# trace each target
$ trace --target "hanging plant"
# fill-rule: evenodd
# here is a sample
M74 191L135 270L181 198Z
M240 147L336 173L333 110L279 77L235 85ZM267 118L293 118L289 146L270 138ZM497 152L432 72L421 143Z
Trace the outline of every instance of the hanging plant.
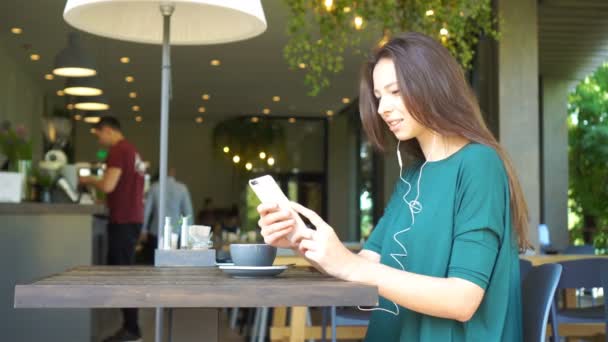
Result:
M224 158L233 162L237 165L239 169L246 170L247 163L251 163L251 170L260 171L279 166L286 156L285 149L285 135L284 128L279 120L269 120L257 117L239 117L219 122L213 131L213 143L214 155L218 158Z
M470 68L476 45L481 34L497 40L496 20L493 14L490 0L304 0L284 0L290 9L290 14L287 31L290 39L284 49L284 56L292 70L305 69L304 83L310 88L309 95L314 96L330 85L329 75L343 70L345 53L360 53L369 50L369 46L361 46L361 41L376 41L380 45L388 41L393 33L409 31L416 31L435 37L447 47L465 69Z

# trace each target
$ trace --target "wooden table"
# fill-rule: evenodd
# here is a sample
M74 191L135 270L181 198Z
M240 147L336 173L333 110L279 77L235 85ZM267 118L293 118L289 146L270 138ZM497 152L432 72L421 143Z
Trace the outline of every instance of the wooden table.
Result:
M566 261L586 259L593 258L608 258L608 255L603 255L581 254L550 254L548 255L521 255L520 258L530 261L534 266L536 266L548 263L557 263Z
M202 308L252 307L321 306L375 306L378 301L378 288L360 284L347 282L325 276L307 269L292 268L275 278L245 279L230 278L217 268L166 268L143 266L82 266L32 283L15 287L15 308L121 308L125 307ZM217 338L217 324L215 334ZM160 341L160 336L155 340Z

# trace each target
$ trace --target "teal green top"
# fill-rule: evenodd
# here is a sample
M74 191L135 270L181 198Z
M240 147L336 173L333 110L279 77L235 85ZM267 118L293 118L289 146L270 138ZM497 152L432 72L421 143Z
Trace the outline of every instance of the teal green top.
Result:
M381 263L400 270L400 263L406 271L436 277L455 277L464 279L478 285L485 290L484 298L473 317L466 323L422 314L399 306L397 315L378 310L372 313L366 340L376 342L411 341L522 341L522 322L518 246L516 236L511 227L510 200L508 178L501 159L494 149L483 145L471 143L445 159L427 163L423 168L418 195L417 182L421 164L405 170L402 177L413 186L405 198L409 202L417 197L422 206L422 211L414 215L414 222L412 226L412 215L403 198L409 187L399 179L383 216L363 248L381 254ZM379 307L396 312L396 305L381 296Z

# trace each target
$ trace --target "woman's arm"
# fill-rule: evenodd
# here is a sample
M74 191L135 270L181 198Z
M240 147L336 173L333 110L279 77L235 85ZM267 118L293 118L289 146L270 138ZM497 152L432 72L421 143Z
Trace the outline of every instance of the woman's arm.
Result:
M370 250L363 249L357 254L360 256L368 260L369 261L376 263L379 263L380 261L380 254L377 253Z
M358 282L378 287L380 295L408 309L428 315L466 322L473 316L482 301L485 291L477 285L469 281L455 277L445 278L427 276L400 270L368 260L364 257L353 254L350 260L348 270L344 275L345 280Z
M301 241L299 248L306 258L313 261L328 274L341 279L362 283L378 287L380 295L402 306L414 311L433 316L457 320L464 322L469 320L479 307L485 291L479 286L470 281L454 277L446 278L425 276L392 268L373 260L368 260L365 255L370 256L375 252L368 251L362 256L350 252L339 240L333 229L314 212L294 202L291 206L298 212L306 216L317 229L310 239L305 239Z

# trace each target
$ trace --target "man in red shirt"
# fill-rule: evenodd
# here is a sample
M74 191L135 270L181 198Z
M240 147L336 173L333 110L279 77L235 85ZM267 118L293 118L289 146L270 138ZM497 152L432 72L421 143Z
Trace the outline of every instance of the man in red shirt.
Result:
M109 210L108 235L108 265L134 265L135 247L139 237L143 219L143 197L145 166L134 146L126 140L121 130L119 121L115 117L105 116L95 126L95 133L101 145L110 148L106 162L106 167L103 178L99 179L92 177L81 178L81 183L91 185L107 194L107 205ZM118 332L104 341L108 342L141 341L141 334L138 324L137 309L131 308L122 310L124 319L123 326Z

